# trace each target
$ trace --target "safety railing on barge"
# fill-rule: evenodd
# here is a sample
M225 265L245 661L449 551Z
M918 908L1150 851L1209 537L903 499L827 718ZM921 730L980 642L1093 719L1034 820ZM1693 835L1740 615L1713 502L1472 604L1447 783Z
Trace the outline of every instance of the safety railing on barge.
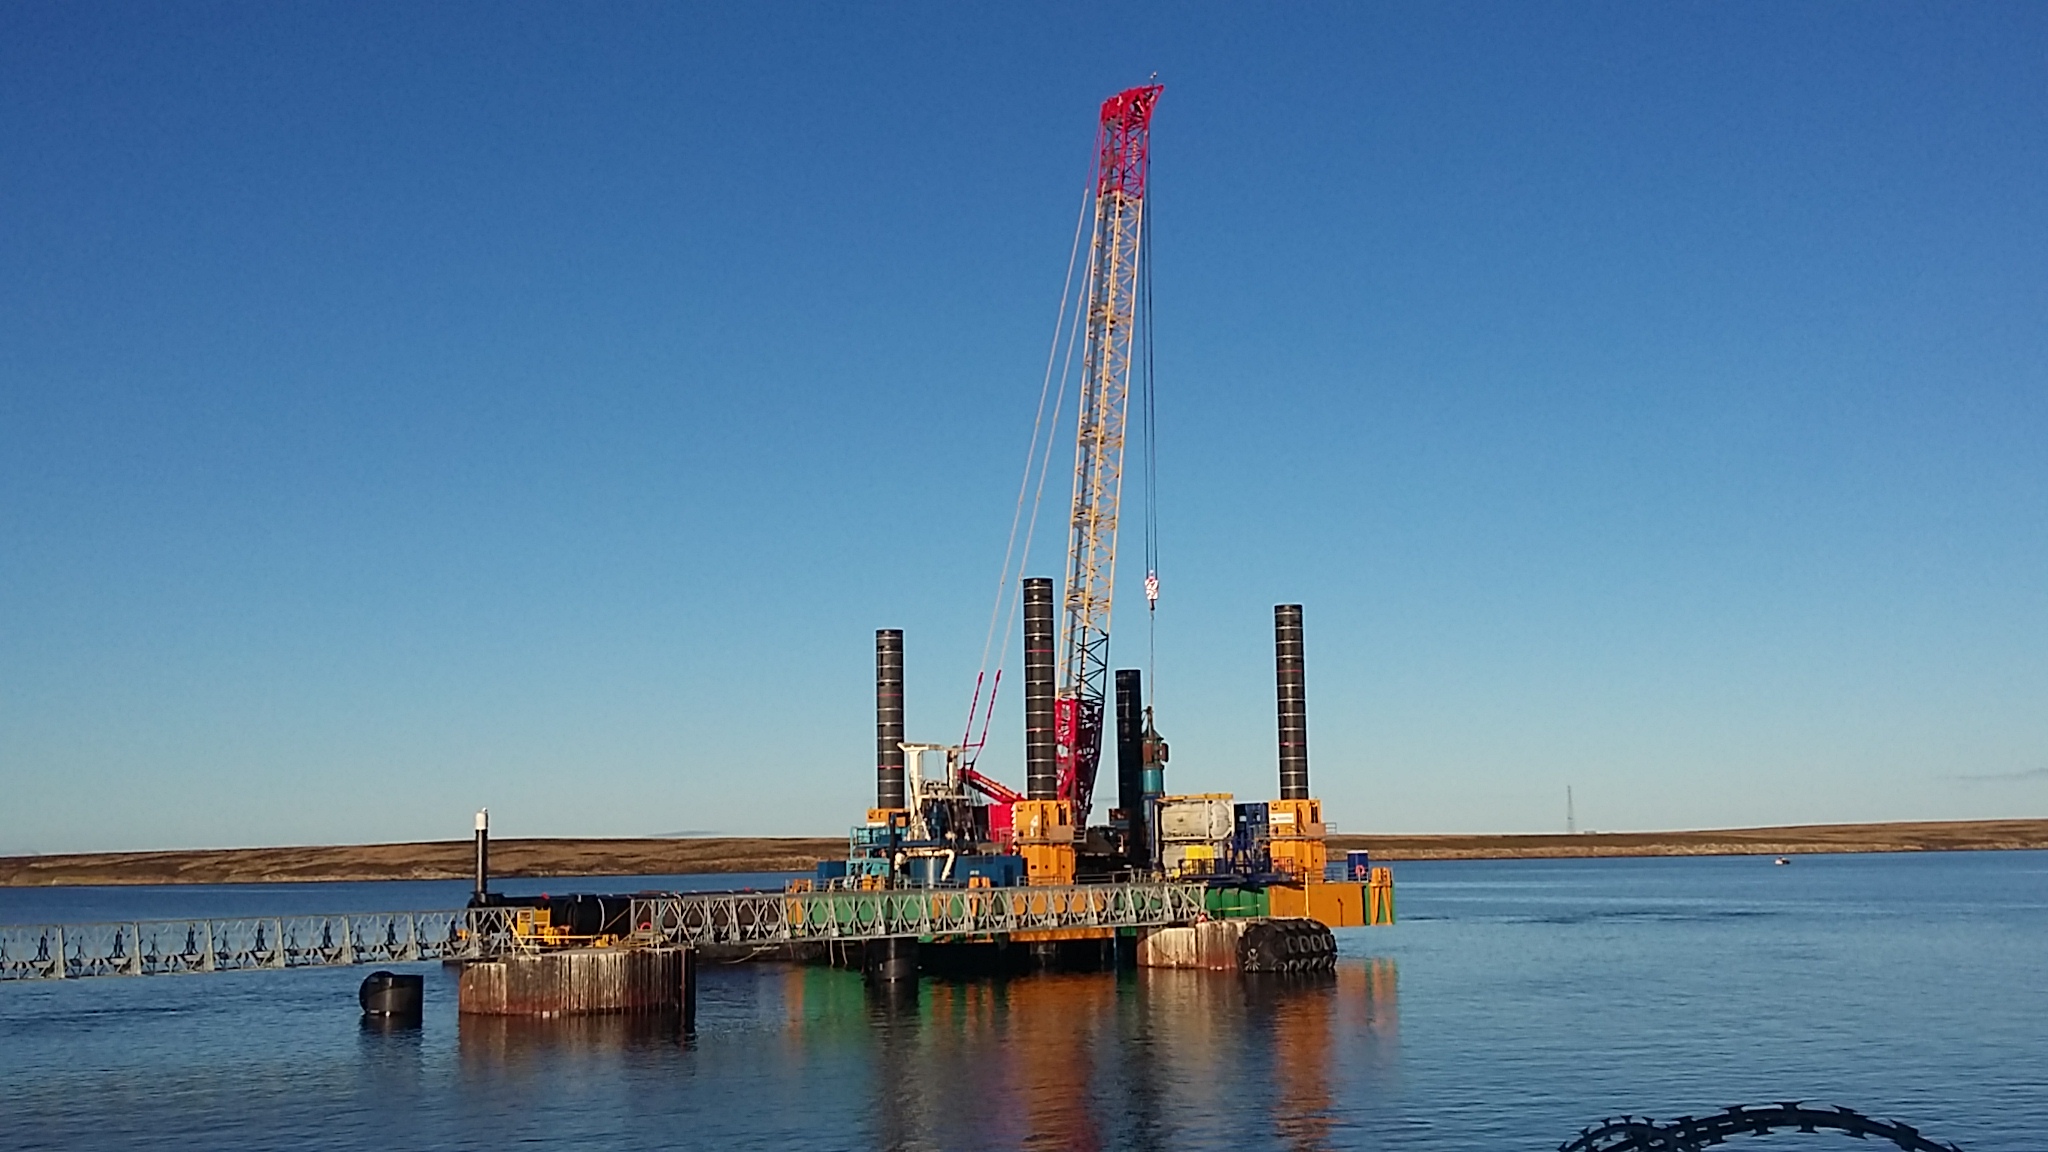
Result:
M448 911L189 919L0 927L0 981L200 973L450 960L481 960L546 946L534 937L515 932L517 908L491 907ZM755 945L913 936L971 938L1059 930L1165 926L1193 922L1204 915L1203 888L1197 884L1129 883L1051 888L908 889L793 893L701 893L632 897L630 934L620 944Z
M663 944L764 944L899 937L976 937L1091 928L1155 927L1193 922L1204 914L1204 888L1199 884L1127 883L1037 888L899 889L772 894L731 893L653 896L634 899L631 908L636 933Z

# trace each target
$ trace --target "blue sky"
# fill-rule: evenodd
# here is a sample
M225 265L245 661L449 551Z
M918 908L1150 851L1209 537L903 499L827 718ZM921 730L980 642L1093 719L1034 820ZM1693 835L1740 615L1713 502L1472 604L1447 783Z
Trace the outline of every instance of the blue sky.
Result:
M487 803L502 834L835 833L870 801L872 629L906 629L913 737L955 739L979 654L1101 98L1159 73L1152 173L1163 573L1156 689L1176 790L1275 791L1270 605L1306 604L1313 783L1342 831L1557 831L1571 784L1582 826L1622 829L1879 819L2048 816L2048 89L2048 11L2036 5L898 6L10 5L0 27L0 852L451 838ZM1144 630L1127 561L1115 663L1138 662ZM1021 777L1013 695L985 765ZM1059 533L1041 531L1034 571L1059 571Z

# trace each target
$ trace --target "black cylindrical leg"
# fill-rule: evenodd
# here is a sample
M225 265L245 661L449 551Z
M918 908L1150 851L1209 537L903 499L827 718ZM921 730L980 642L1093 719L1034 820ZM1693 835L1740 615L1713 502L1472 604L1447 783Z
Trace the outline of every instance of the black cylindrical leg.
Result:
M902 746L905 731L903 677L903 635L900 629L883 629L876 632L877 808L905 809L905 754Z
M869 982L886 983L915 980L919 971L919 941L912 937L894 937L867 941L864 946L864 973Z
M1115 671L1117 760L1119 794L1118 805L1125 815L1127 827L1126 854L1128 862L1136 868L1148 860L1143 783L1143 706L1142 673L1135 668Z
M1305 682L1302 605L1297 604L1275 606L1276 668L1280 793L1280 799L1308 799L1310 795L1305 697Z
M1023 581L1025 694L1026 796L1037 801L1058 799L1058 773L1054 715L1055 701L1053 581L1048 578L1029 578Z
M423 1014L423 976L415 974L401 974L377 970L364 979L359 989L359 1002L365 1016L388 1020L417 1022Z

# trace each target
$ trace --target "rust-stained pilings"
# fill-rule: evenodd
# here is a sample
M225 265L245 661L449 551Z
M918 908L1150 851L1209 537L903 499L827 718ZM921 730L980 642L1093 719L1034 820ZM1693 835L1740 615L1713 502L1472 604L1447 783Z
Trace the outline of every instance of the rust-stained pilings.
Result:
M533 953L517 953L465 965L460 978L458 998L460 1012L470 1014L550 1017L587 1014L681 1012L687 1024L693 1022L695 999L695 956L688 948L581 948Z

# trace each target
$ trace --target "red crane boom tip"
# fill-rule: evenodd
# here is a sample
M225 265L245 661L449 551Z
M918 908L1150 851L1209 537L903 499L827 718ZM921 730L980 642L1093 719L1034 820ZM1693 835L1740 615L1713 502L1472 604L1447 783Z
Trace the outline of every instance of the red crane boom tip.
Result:
M1098 196L1116 192L1136 199L1144 196L1149 147L1149 120L1164 86L1155 83L1127 89L1107 99L1102 106L1098 150L1099 155Z
M1164 86L1156 83L1126 89L1106 99L1101 108L1101 122L1106 127L1116 126L1127 130L1142 130L1147 127L1154 107Z

